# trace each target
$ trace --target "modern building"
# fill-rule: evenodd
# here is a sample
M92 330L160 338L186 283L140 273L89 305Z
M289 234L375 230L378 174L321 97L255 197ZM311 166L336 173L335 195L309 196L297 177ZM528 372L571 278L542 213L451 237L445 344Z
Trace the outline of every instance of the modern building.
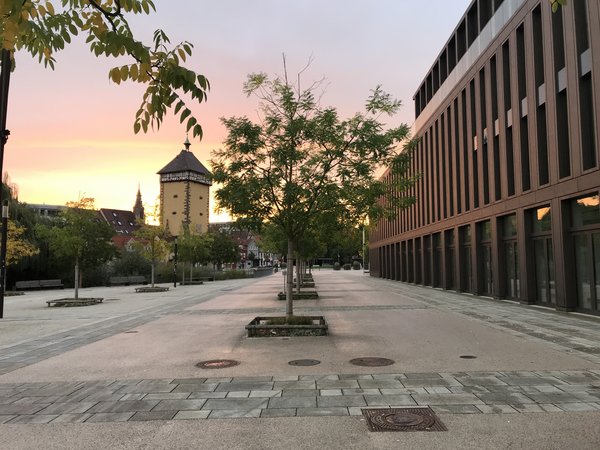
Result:
M211 184L211 174L189 149L190 143L186 137L185 148L173 160L158 172L160 176L160 224L173 236L179 236L186 226L194 234L203 233L208 230L209 212L209 191Z
M417 203L399 213L395 220L380 221L370 236L371 275L416 284L545 306L559 310L600 315L600 121L600 3L596 0L573 0L553 14L549 0L473 0L416 92L414 135L421 139L413 154L410 174L421 174L411 192Z

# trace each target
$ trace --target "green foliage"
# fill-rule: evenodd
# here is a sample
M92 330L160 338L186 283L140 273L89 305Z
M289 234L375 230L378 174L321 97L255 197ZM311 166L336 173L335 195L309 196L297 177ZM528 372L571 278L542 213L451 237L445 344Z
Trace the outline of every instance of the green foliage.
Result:
M156 265L159 261L164 261L167 257L170 247L166 240L167 236L165 231L162 227L145 224L141 224L140 228L134 232L136 239L133 244L134 249L145 259L151 263L151 282L153 287L155 282L154 277L154 272Z
M361 266L360 262L355 260L355 261L352 262L352 269L355 270L360 270Z
M347 263L343 265L343 269L346 270L351 270L352 267L350 263Z
M12 51L23 50L53 69L56 61L54 54L72 42L72 38L80 34L84 35L91 52L96 56L116 57L129 56L133 62L109 70L109 77L116 84L129 81L146 85L141 104L135 116L134 132L147 131L149 127L159 128L168 109L173 108L181 123L195 136L202 137L202 128L187 106L182 94L199 103L205 101L210 86L207 78L181 65L192 55L192 44L185 41L169 49L170 40L162 30L155 30L152 45L145 44L134 37L127 20L127 15L149 14L156 9L152 0L15 0L3 0L0 4L0 36L2 48Z
M210 255L213 264L220 270L224 263L233 263L239 261L240 257L240 253L238 245L229 235L223 232L214 232L212 233L208 233L212 242L211 246Z
M26 231L25 227L19 227L14 221L10 220L8 222L8 227L6 255L6 264L11 265L15 264L25 257L30 257L38 254L39 250L36 246L23 237Z
M211 252L213 241L213 236L208 233L197 235L192 234L186 229L183 234L184 235L178 237L178 260L180 261L189 263L193 265L198 264L206 264L212 261Z
M333 270L339 271L340 269L341 271L341 267L339 262L335 262L333 266Z
M151 263L137 251L129 251L125 250L121 252L120 257L119 257L110 262L110 276L148 275L151 273Z
M552 7L552 11L555 12L557 11L559 7L564 6L567 4L567 0L550 0L551 5Z

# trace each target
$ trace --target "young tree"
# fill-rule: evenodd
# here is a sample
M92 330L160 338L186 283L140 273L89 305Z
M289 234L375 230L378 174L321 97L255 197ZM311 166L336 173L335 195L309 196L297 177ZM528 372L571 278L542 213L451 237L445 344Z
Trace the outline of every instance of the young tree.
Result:
M294 83L288 79L284 60L284 77L271 78L262 73L249 75L243 91L248 95L255 95L260 99L262 116L259 124L245 117L222 119L228 133L223 149L213 152L213 180L222 186L215 194L219 207L227 210L247 226L259 229L262 224L269 223L279 228L287 241L288 262L292 261L295 248L310 229L317 226L322 215L328 213L354 217L357 224L367 215L373 220L383 216L393 216L398 209L415 201L404 192L415 181L405 175L411 158L410 144L405 144L405 151L398 151L396 146L409 138L409 127L403 124L388 129L380 120L382 115L394 116L401 104L378 87L373 90L366 103L366 112L356 114L348 119L341 119L335 108L319 105L319 82L306 89L301 89L300 78ZM293 283L292 268L288 266L286 290L286 314L293 315L292 295ZM376 177L378 167L390 167L390 183ZM390 200L386 202L377 201L384 195Z
M7 265L17 264L22 258L39 254L39 249L23 237L26 231L26 227L18 226L14 221L10 220L8 222L8 229L7 252L6 261Z
M178 259L182 261L190 264L190 282L193 277L193 268L195 264L204 264L210 262L211 258L212 236L207 233L196 235L191 234L188 229L185 229L183 235L178 238Z
M165 260L168 254L170 247L166 240L167 236L164 229L160 226L156 226L145 224L141 224L140 228L133 233L136 239L133 243L133 247L142 255L142 257L149 261L151 265L151 286L155 287L155 273L156 263Z
M74 265L74 283L75 291L74 298L78 299L78 291L82 274L85 270L106 262L116 255L116 250L111 240L114 233L112 227L99 218L94 208L94 198L82 198L78 201L67 203L67 209L61 213L60 218L56 225L37 225L36 230L37 235L48 242L50 250L57 256L72 261Z
M127 15L148 14L156 9L153 0L3 0L0 4L0 31L1 49L14 55L14 51L23 50L51 68L55 65L55 52L63 49L76 35L83 34L91 51L95 56L118 57L126 55L131 58L131 63L110 69L109 78L117 84L128 81L146 85L141 104L135 116L134 132L147 131L149 126L159 129L168 108L173 107L181 122L187 119L186 128L196 136L202 137L202 129L192 114L181 94L190 96L193 101L200 102L205 100L210 85L205 77L181 65L192 53L192 44L185 41L169 49L169 37L161 30L155 30L152 45L148 45L135 38L127 20Z
M227 234L223 232L217 231L209 233L211 241L211 251L210 249L211 260L216 267L218 271L221 271L223 263L233 263L239 261L240 257L239 245Z

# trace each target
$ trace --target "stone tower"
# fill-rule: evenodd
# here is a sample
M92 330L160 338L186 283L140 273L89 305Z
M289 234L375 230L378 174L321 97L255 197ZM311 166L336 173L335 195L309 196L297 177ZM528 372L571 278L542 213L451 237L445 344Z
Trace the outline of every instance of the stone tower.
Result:
M142 203L141 192L139 185L138 186L138 193L137 191L136 201L133 208L133 212L136 220L144 222L145 218L145 213L144 208Z
M158 172L160 176L160 192L161 224L172 236L179 236L187 226L192 234L204 233L208 230L209 210L209 190L212 183L210 173L189 149L191 144L186 136L185 147L174 159Z

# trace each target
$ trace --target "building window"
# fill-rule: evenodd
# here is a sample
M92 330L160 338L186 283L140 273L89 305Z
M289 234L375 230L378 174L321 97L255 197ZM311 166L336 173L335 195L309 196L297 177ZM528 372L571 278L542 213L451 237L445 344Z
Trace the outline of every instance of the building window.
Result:
M550 304L554 305L556 302L554 264L551 229L551 209L548 205L531 211L531 219L532 226L531 233L535 270L535 295L536 303L543 304Z
M490 220L478 223L479 245L479 268L481 272L480 278L481 282L481 292L485 295L492 295L493 291L492 264L491 243L492 245L491 223Z
M471 229L470 225L467 225L459 228L460 245L461 247L460 252L460 259L461 261L460 265L461 289L467 292L472 292L473 288L472 279L472 269L471 246Z
M578 306L582 311L600 313L600 196L594 195L575 199L571 202L572 226L576 268L576 275Z
M504 275L504 282L506 297L512 299L518 299L520 295L520 288L519 271L518 256L517 223L516 214L512 214L501 218L502 227L504 267L503 273Z

